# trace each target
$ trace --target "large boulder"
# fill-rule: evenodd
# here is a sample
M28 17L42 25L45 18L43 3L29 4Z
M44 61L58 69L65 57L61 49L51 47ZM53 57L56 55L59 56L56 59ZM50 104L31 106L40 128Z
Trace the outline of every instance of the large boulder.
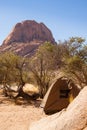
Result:
M30 94L28 95L39 94L39 91L38 86L36 86L32 84L27 83L23 86L23 90L24 92Z
M30 128L28 129L31 130L41 130L39 129L44 130L87 130L87 86L86 86L73 101L68 107L67 109L62 110L62 111L51 116L46 117L32 124Z

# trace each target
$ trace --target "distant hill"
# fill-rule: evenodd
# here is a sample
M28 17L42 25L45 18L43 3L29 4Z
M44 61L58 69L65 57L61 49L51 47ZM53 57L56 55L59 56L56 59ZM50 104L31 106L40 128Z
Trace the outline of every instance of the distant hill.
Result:
M11 32L3 42L1 46L0 47L0 51L1 53L7 51L11 51L22 56L29 56L33 55L36 51L38 47L39 46L45 42L46 41L48 41L52 43L53 44L55 44L55 41L51 32L43 23L38 23L35 21L31 20L27 20L20 23L17 23Z

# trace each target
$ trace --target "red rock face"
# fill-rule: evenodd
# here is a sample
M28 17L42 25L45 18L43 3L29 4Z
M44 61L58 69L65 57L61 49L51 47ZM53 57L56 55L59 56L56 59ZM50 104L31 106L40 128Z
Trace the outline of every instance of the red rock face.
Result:
M22 23L17 23L10 34L8 36L3 42L3 43L0 47L0 53L6 52L7 51L11 51L19 55L27 57L25 56L32 56L36 51L38 47L46 41L48 41L54 44L55 44L55 41L50 30L42 23L40 23L40 24L34 21L26 20L28 21L20 22Z
M49 41L53 43L55 43L55 41L50 30L42 23L38 23L34 21L26 20L28 21L20 22L22 23L17 23L13 30L3 42L3 45L8 45L14 42L19 43L19 42L26 43L36 40L39 41L44 41L42 42Z

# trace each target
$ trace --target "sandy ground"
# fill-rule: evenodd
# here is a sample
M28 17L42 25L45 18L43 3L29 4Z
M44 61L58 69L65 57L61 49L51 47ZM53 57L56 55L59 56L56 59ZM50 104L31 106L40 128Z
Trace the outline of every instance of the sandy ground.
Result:
M42 108L38 107L38 103L36 101L33 105L29 104L16 105L10 101L6 100L8 99L0 96L0 130L28 130L31 123L40 119L45 116L44 112L43 112Z

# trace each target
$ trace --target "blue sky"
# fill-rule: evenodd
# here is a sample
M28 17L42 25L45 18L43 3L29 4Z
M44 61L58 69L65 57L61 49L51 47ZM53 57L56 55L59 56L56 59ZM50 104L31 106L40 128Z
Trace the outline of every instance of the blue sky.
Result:
M68 40L70 37L75 36L79 36L84 38L87 39L87 0L0 0L0 44L2 44L2 42L12 30L16 23L26 20L34 20L38 22L42 22L51 30L54 37L56 41L61 40Z

